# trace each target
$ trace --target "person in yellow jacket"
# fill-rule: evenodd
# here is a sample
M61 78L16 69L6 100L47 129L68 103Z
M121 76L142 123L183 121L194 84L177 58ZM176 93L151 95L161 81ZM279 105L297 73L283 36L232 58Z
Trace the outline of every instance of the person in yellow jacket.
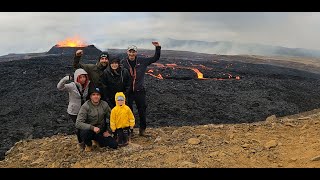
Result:
M116 106L111 110L110 121L110 127L114 136L114 137L117 141L119 146L124 146L128 145L129 141L130 134L133 135L133 128L135 124L135 119L133 114L130 108L125 103L125 96L123 92L117 92L115 95Z

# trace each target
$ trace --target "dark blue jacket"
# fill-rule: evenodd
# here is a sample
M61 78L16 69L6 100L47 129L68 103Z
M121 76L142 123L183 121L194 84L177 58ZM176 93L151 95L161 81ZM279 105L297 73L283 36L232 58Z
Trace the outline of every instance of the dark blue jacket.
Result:
M130 88L132 92L144 90L144 77L147 67L148 66L153 63L159 60L160 56L161 48L161 46L156 46L155 53L156 54L152 57L136 57L136 65L134 69L131 68L128 57L127 58L122 60L121 63L125 69L126 68L130 73L132 82L131 81L131 86Z

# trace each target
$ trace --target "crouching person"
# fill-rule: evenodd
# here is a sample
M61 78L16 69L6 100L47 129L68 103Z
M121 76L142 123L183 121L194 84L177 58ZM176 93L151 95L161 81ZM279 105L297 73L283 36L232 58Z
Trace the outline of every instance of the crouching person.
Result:
M97 145L101 147L107 147L107 146L111 148L116 149L118 145L116 141L113 139L108 131L108 128L110 113L111 110L109 106L105 101L101 100L101 89L94 87L89 87L89 93L90 99L85 102L81 107L77 117L76 124L75 123L76 128L80 129L80 136L82 140L85 144L85 151L92 151L92 141L98 143Z
M117 141L119 146L124 146L128 145L130 138L131 135L133 135L133 128L135 124L135 119L133 114L130 108L125 103L125 96L123 92L117 92L115 95L116 106L112 109L110 117L110 127L114 135L114 137Z

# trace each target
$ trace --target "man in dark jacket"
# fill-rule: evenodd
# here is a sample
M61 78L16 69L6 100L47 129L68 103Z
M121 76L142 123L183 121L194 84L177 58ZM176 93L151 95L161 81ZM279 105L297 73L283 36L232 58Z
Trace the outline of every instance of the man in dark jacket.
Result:
M146 92L144 86L144 78L147 67L148 66L153 63L159 60L160 56L161 48L160 44L157 42L152 42L156 49L155 50L155 55L152 57L137 57L137 47L133 45L129 46L127 50L127 58L122 61L123 66L127 69L129 70L131 77L131 85L130 90L128 96L128 105L133 112L133 101L135 101L138 110L140 123L139 131L139 135L143 136L145 135L146 123L146 107L147 109L146 100Z
M82 68L83 69L87 72L90 80L95 86L101 89L103 89L105 88L102 82L103 71L106 69L109 63L109 56L108 52L103 52L99 55L99 59L97 63L95 64L86 64L80 63L81 56L83 55L83 51L81 50L77 50L75 55L74 58L73 65L74 69ZM103 92L101 92L101 99L104 100L106 98Z
M105 90L104 92L106 96L106 100L109 105L111 109L116 106L115 101L115 94L118 92L122 92L127 96L128 96L130 88L131 81L130 79L130 75L127 69L120 66L120 59L117 57L112 57L114 58L110 58L109 64L107 68L104 71L102 82L105 86Z
M119 146L113 137L112 139L109 128L110 120L109 121L111 110L107 103L101 99L101 90L91 85L89 92L90 100L87 100L81 107L76 120L75 124L76 128L80 129L80 136L81 140L85 143L86 147L85 146L85 151L92 151L92 141L97 142L100 147L105 147L107 146L111 148L115 149Z

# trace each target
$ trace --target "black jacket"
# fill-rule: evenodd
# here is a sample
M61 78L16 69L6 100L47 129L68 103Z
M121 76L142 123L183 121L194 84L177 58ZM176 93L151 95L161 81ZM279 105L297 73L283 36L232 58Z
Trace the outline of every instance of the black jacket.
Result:
M130 60L127 58L121 61L121 64L129 71L131 76L131 81L132 79L130 90L134 92L144 90L144 77L147 67L148 66L153 63L159 60L161 51L161 46L157 46L155 50L155 55L152 57L136 57L136 65L134 69L132 69L129 63Z
M127 97L130 89L131 79L131 78L129 73L127 69L120 67L118 68L117 73L112 72L110 65L104 70L103 74L102 83L104 84L105 90L104 92L107 99L108 104L115 105L115 94L118 92L123 92Z

